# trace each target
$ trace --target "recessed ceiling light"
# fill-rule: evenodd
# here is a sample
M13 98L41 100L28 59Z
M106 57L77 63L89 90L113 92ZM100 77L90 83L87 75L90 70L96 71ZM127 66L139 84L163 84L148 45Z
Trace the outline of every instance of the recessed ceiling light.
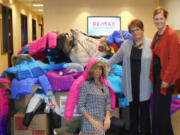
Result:
M43 4L37 3L32 4L33 7L43 7Z

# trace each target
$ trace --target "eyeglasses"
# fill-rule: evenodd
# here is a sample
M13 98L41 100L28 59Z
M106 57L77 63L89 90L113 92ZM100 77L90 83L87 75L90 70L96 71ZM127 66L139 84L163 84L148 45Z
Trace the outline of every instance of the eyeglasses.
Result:
M141 29L137 27L135 28L130 30L131 33L133 33L137 32L141 30Z

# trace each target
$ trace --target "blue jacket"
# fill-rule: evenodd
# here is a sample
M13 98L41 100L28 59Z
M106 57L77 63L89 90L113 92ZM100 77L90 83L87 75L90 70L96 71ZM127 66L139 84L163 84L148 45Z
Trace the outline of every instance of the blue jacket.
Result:
M46 64L40 61L36 61L35 59L31 57L32 61L33 62L26 61L28 60L23 60L21 64L19 64L14 67L9 68L4 71L1 76L1 77L5 77L5 73L17 74L17 73L21 72L21 73L25 71L29 71L36 68L40 68L44 71L47 72L45 71L52 70L58 70L63 69L67 67L67 63L64 62L59 64Z

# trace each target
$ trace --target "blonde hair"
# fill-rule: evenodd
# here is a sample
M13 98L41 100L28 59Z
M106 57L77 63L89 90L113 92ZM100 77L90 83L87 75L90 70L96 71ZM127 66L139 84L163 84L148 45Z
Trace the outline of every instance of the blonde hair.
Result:
M154 10L153 14L153 18L158 14L162 13L165 18L167 19L168 15L168 11L164 8L159 6Z
M100 67L102 70L102 76L103 78L107 78L108 73L107 68L107 63L106 63L102 60L97 60L97 61L93 63L90 67L88 71L88 79L86 80L94 80L94 72L97 67Z

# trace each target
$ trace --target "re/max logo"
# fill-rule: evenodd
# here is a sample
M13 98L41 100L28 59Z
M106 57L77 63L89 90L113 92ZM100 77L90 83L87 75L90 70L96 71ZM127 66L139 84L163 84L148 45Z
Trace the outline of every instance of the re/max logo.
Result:
M91 23L93 23L93 26L115 26L115 22L108 22L104 21L104 22L95 21Z

